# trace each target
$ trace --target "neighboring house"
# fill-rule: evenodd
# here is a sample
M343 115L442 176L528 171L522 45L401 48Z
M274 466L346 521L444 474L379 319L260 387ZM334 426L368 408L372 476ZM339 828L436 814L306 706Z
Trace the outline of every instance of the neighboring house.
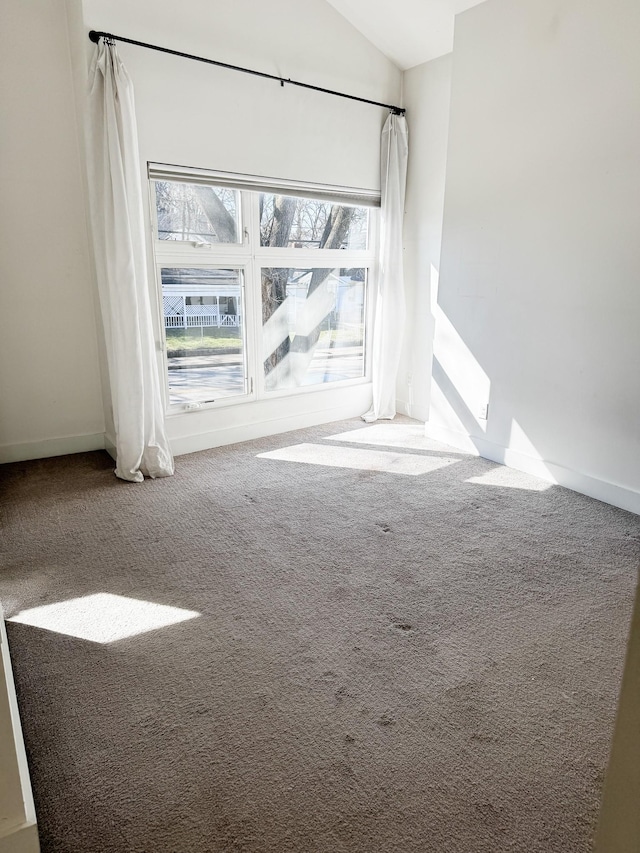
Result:
M164 324L166 329L205 327L236 327L240 325L240 302L241 288L233 271L205 269L197 270L182 270L163 269L162 274L162 285Z

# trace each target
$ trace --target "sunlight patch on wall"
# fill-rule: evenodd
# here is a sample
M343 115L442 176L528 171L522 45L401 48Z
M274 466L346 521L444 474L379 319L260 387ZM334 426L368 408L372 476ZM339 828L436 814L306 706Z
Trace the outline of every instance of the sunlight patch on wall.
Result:
M439 271L434 264L430 264L430 306L432 314L435 317L438 305Z
M198 617L201 613L108 593L98 593L25 610L12 617L8 621L27 625L97 643L110 643Z
M488 376L458 331L439 305L433 302L432 307L435 322L434 343L434 365L430 421L456 432L472 433L487 432L487 423L485 409L490 399L491 383ZM439 276L432 265L431 272L432 281Z
M486 486L534 491L545 491L552 487L553 484L517 470L503 466L499 466L483 474L469 478L464 482Z
M274 451L258 454L258 458L361 470L417 476L429 473L457 462L456 458L424 456L420 455L330 446L303 443Z
M425 435L424 424L378 424L326 437L330 440L419 450L441 452L461 455L460 452L446 445L428 438Z

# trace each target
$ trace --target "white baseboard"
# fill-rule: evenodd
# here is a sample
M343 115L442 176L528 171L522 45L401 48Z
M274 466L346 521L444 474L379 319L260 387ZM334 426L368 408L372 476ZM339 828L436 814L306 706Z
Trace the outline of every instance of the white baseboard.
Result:
M116 461L116 440L114 436L107 432L104 436L104 448L114 461Z
M0 739L0 754L3 758L0 768L0 790L4 793L0 800L0 853L36 853L40 850L37 831L36 816L25 749L20 722L3 614L0 607ZM8 711L8 720L4 717Z
M640 491L569 469L557 463L550 462L494 443L485 438L473 436L444 427L433 425L428 422L425 425L425 432L428 437L456 448L524 472L636 514L640 514Z
M315 404L312 408L285 415L267 417L263 410L258 420L239 423L214 426L206 431L180 436L170 437L171 450L175 456L246 441L362 415L371 406L370 386L358 386L350 390L351 394L338 404L319 408Z
M335 394L331 405L321 405L327 398L327 394L317 396L310 394L305 398L301 395L297 400L298 410L286 415L270 415L279 408L283 408L283 404L276 401L261 406L260 410L245 408L246 422L238 423L236 418L229 422L229 409L220 409L214 419L211 411L204 410L179 416L188 418L187 423L195 429L187 435L171 435L173 417L167 421L171 450L175 456L330 422L358 416L367 410L371 403L371 385L358 385ZM106 450L114 460L116 456L115 437L107 432L98 434L75 436L18 444L0 446L0 464L37 459L96 450ZM206 419L208 429L197 431L199 421Z
M103 449L105 448L105 438L104 433L93 434L47 439L41 441L18 444L0 445L0 464L65 455Z

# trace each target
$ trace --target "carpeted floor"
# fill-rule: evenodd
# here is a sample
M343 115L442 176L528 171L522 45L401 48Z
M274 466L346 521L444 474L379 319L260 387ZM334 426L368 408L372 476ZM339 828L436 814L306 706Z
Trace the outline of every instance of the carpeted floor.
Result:
M640 552L640 517L420 438L420 427L403 418L399 423L366 426L354 420L181 457L174 478L132 485L114 479L111 460L102 452L3 466L1 591L7 625L44 853L504 853L588 853L595 822L613 723Z

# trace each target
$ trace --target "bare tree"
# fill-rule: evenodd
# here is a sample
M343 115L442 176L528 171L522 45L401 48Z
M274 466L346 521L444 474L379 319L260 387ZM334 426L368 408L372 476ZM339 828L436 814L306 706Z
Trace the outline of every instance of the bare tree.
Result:
M289 198L285 196L275 196L269 200L266 221L263 206L261 219L262 229L262 245L288 247L293 224L302 231L302 222L305 227L305 242L318 242L318 249L336 249L342 247L347 237L355 209L339 205ZM262 271L262 306L263 324L267 321L286 299L286 288L291 276L291 268L269 268ZM296 335L292 340L287 336L264 362L265 374L269 373L284 360L289 352L308 353L317 343L326 317L322 317L309 336ZM332 267L312 270L307 293L307 298L324 283L330 274Z
M354 208L337 205L333 205L326 221L319 248L330 249L340 248L346 239L354 212ZM296 335L291 342L289 350L297 352L306 352L315 347L319 338L322 324L326 318L322 319L308 336L302 336ZM326 280L331 272L331 268L313 269L307 293L307 299Z
M297 199L281 195L274 195L273 200L272 214L261 235L261 242L263 246L282 247L287 246L296 211ZM264 325L286 299L286 288L290 275L290 268L266 268L262 270L261 283L262 307L262 319ZM289 347L289 339L287 336L265 362L265 373L270 372L287 354Z
M219 241L231 243L237 242L237 230L236 219L231 214L213 187L196 185L192 187L204 213Z
M279 194L260 194L260 238L262 246L278 248L288 247L293 239L296 243L317 244L319 249L338 249L344 245L357 209L315 200L295 198ZM235 214L235 192L209 186L185 185L180 198L175 195L175 185L167 185L165 193L159 181L159 198L167 213L168 222L181 222L182 230L192 234L205 227L205 221L219 242L237 242L237 224ZM291 268L263 268L261 277L262 319L264 325L285 302L292 272ZM316 346L325 316L308 336L285 337L264 362L265 374L269 373L284 360L289 352L308 352ZM307 293L307 299L325 282L331 272L331 268L312 270ZM211 239L211 234L203 235L204 239Z
M158 226L161 238L175 239L175 235L184 240L202 239L210 241L229 242L237 242L236 203L236 194L234 190L204 186L158 181L156 185L156 195L158 215Z

